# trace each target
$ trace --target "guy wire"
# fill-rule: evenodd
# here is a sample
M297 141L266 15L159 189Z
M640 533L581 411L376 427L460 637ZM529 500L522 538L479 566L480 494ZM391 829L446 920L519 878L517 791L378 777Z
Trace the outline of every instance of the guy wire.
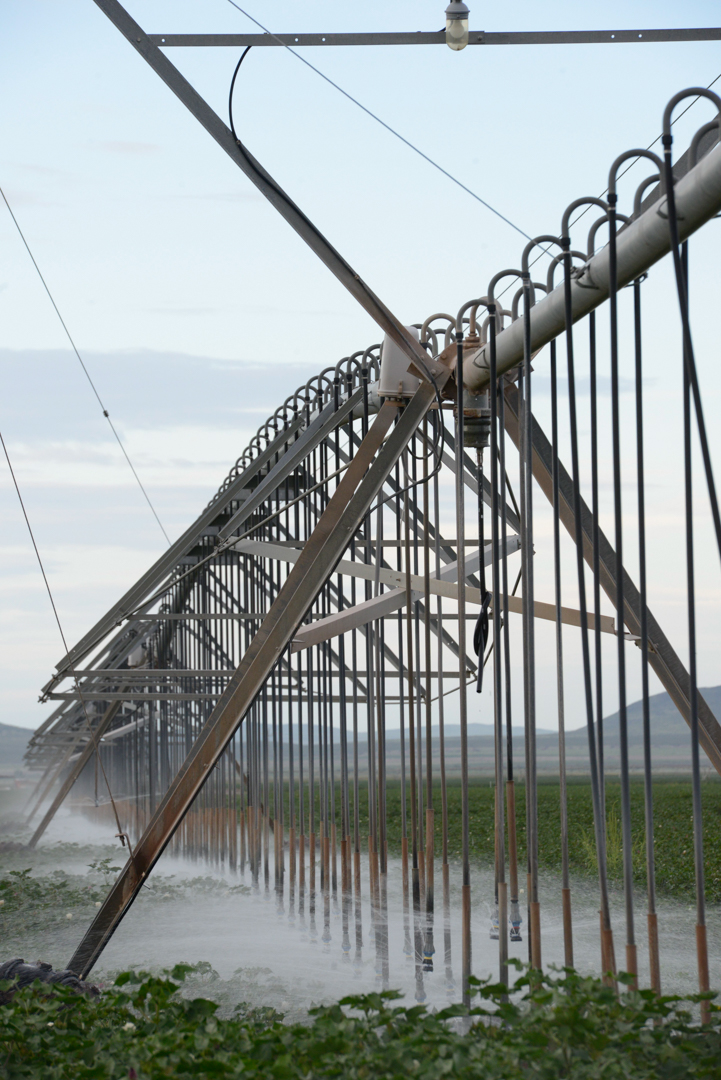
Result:
M64 331L88 381L101 409L142 493L169 545L171 541L147 492L141 480L113 423L74 341L62 316L46 281L32 252L25 236L1 186L0 193L16 228L62 326Z
M0 430L0 439L20 505L42 576L62 642L67 654L68 648L55 602L33 532L16 477L3 436ZM94 744L98 763L102 772L112 806L118 831L117 835L123 845L127 842L131 858L134 858L129 836L123 831L115 802L99 749L99 745L89 720L86 703L81 691L77 675L71 666L71 672L80 701L91 740Z

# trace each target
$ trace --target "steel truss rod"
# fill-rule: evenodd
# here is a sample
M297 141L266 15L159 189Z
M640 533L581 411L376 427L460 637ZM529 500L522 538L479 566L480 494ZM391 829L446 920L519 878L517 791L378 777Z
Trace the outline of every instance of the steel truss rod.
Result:
M63 783L51 806L31 839L30 846L33 848L48 826L67 795L85 767L94 749L99 753L100 740L113 722L124 701L124 693L129 689L124 677L117 680L120 684L120 693L108 695L77 692L73 695L65 695L68 699L77 698L81 704L84 720L86 715L82 700L99 700L111 703L100 720L95 731L91 734L89 743L76 759L72 755L72 747L66 755L66 760L76 762ZM165 659L171 642L172 632L167 623L162 629L158 646L158 656ZM175 605L181 607L185 604L192 587L192 579L188 578L175 591ZM121 648L117 662L119 663L126 658L130 650ZM61 774L59 768L54 776ZM77 680L77 672L73 673ZM82 726L78 731L82 733Z
M637 278L670 251L669 229L664 200L657 202L617 233L617 285L619 289ZM680 240L684 240L721 211L721 150L717 146L677 182L674 188ZM573 323L577 322L609 298L609 250L607 245L575 273L571 283ZM565 330L564 284L560 283L553 291L533 306L531 324L531 349L534 353ZM521 316L495 338L499 376L513 368L523 359L523 334L524 318ZM464 359L464 382L469 391L478 392L488 385L488 353L485 345Z
M317 619L301 628L293 639L292 652L296 652L327 639L366 625L370 622L384 618L405 606L407 598L406 588L393 588L387 592L355 605L345 608L322 619ZM431 579L430 591L440 596L457 600L458 586L445 584L457 577L457 560L446 565L440 573L440 582L437 578ZM422 600L424 591L423 578L410 574L412 604ZM465 562L467 579L479 564L479 557L477 552ZM470 602L481 604L479 589L466 588L466 596ZM508 538L507 554L518 550L518 537ZM404 576L390 570L391 579L385 583L395 584L395 578ZM490 565L492 557L489 545L485 554L486 565ZM440 633L435 617L431 616L431 623L435 633Z
M224 539L249 517L323 439L333 427L342 422L351 412L360 399L362 391L357 389L337 411L333 402L325 406L297 440L292 441L292 437L301 427L301 417L297 417L289 426L200 516L197 521L81 641L57 666L58 673L66 671L81 658L121 619L131 612L170 572L230 503L237 500L239 493L277 453L290 443L290 447L251 493L243 501L241 506L219 532L219 538Z
M327 506L301 556L289 574L260 629L249 646L233 679L203 728L136 847L133 857L127 862L67 966L83 977L90 971L215 765L238 729L255 698L338 563L386 479L436 397L436 387L422 382L383 445L397 412L397 406L384 404ZM449 378L449 370L440 368L435 378L440 389Z
M228 676L235 672L235 667L224 669L185 669L181 668L165 669L154 668L128 669L105 668L78 670L73 671L75 676L93 679L100 678L117 682L131 682L140 681L151 682L169 678L173 680L180 678L210 678Z
M455 467L455 460L453 455L455 451L455 441L451 432L444 428L444 441L450 446L451 454L444 450L441 456L444 464L453 471ZM506 506L507 526L516 533L520 534L520 521L511 507ZM478 497L478 482L467 466L464 472L465 485ZM484 502L490 506L491 497L489 480L484 475L483 479L484 493ZM465 540L465 546L472 546L477 542L474 540ZM465 463L470 464L470 459L464 454Z
M291 652L295 653L346 632L391 614L406 605L406 593L401 590L393 590L370 600L313 622L300 628L293 639ZM534 601L534 618L551 621L556 621L556 609L554 604ZM502 607L507 606L509 611L519 614L523 613L523 597L501 595ZM580 627L580 613L577 609L561 607L561 622L568 625ZM609 616L599 616L599 627L601 632L616 635L616 629L613 618ZM466 602L481 606L481 595L479 590L467 588L465 592ZM595 629L596 623L593 613L587 615L589 629ZM422 596L421 591L412 590L411 601ZM448 597L449 592L438 593L431 587L430 592ZM451 599L458 599L457 586ZM492 562L489 556L487 566ZM379 602L385 600L385 605Z
M83 689L79 692L54 692L48 695L50 700L58 700L77 701L81 700L92 701L120 701L128 703L159 701L200 701L220 699L222 692L219 688L216 692L163 692L147 693L141 690L135 693L131 691L126 692L104 691L87 691Z
M49 735L43 735L41 744L44 749L57 745L64 747L64 752L59 761L53 757L36 784L26 806L27 813L26 824L30 822L67 764L72 754L82 740L83 728L65 728L65 738L61 741L54 737L54 732ZM76 711L66 703L60 705L51 715L51 719L66 720ZM39 738L39 732L34 732L34 738ZM47 723L42 726L43 733L47 728ZM58 716L64 711L64 715Z
M457 642L437 621L434 616L431 616L431 626L433 633L439 635L445 644L455 656L459 657ZM455 553L449 545L450 541L439 538L441 545L441 556L455 565ZM399 660L384 639L382 649L386 659L399 670ZM414 514L417 529L421 530L426 527L426 522L416 504L412 502L411 507ZM338 602L340 594L336 583L332 580L328 583L333 597ZM419 616L423 619L425 610L420 600L420 594L414 595L414 602L418 601ZM377 558L377 545L372 538L368 541L370 553ZM474 661L467 655L465 664L470 672L474 672L476 668ZM346 463L351 459L344 450L339 450L340 457ZM387 486L394 488L395 482L391 474L386 481ZM365 543L361 530L356 538L356 544ZM381 567L389 571L391 568L381 556ZM290 539L284 542L291 547L297 544L296 540ZM477 584L471 574L467 576L470 584ZM366 635L366 625L359 625L362 634ZM333 663L339 666L339 659L333 654ZM354 445L360 445L360 439L354 436ZM433 528L428 522L429 531L434 535ZM423 691L420 687L420 694L423 695Z
M336 571L345 576L350 576L372 581L376 580L393 587L399 586L405 575L401 572L359 560L341 560ZM235 545L236 550L266 558L293 563L299 559L302 548L278 547L273 542L245 540ZM457 594L457 585L452 584L457 574L457 562L453 562L444 567L439 579L434 577L430 587L432 593L454 599ZM467 576L476 570L480 560L478 552L466 560ZM411 586L413 590L423 590L423 576L411 575ZM507 554L515 552L520 546L518 538L515 536L508 539ZM486 565L490 564L493 555L488 544L485 556Z
M221 528L219 534L220 539L228 539L268 498L330 433L351 416L355 408L362 400L363 388L358 388L338 408L332 400L323 408L316 419L288 449L268 474L254 490L252 494Z
M159 586L177 566L180 559L233 501L238 499L240 493L284 445L293 439L302 426L302 416L297 416L287 430L278 435L269 445L203 512L199 517L172 546L75 646L57 665L58 672L62 673L81 660L131 611L144 601L150 592ZM52 686L54 679L47 686Z
M235 620L248 621L263 619L266 613L261 612L214 613L202 612L185 612L183 613L172 613L144 614L133 617L131 625L138 623L170 621L189 621L220 620L231 621Z
M690 724L690 696L689 675L658 623L647 607L649 663L686 722ZM549 501L553 498L552 463L552 447L534 416L532 422L532 468L534 477ZM721 774L721 727L702 695L698 692L699 741L714 768ZM616 554L604 533L598 529L601 587L615 606L617 565ZM639 636L641 627L641 611L640 596L627 571L623 569L623 590L624 602L623 621L632 635ZM559 460L559 518L575 541L572 480ZM518 446L518 395L516 387L510 386L505 390L506 410L506 428L513 442ZM583 555L589 566L593 566L593 516L585 501L581 501Z
M147 35L154 45L164 47L271 47L275 46L310 47L406 45L438 45L447 43L445 31L431 32L404 32L263 34L182 34L172 33ZM721 40L721 28L673 28L667 29L524 32L496 32L470 31L468 45L526 45L685 42Z

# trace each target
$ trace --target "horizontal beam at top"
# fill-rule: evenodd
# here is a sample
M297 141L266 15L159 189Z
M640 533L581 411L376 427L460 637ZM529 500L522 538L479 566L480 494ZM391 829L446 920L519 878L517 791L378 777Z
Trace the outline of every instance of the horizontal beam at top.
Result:
M99 668L95 669L74 670L73 675L79 677L126 679L138 679L148 681L165 677L179 678L196 677L230 677L236 669L173 669L139 668L135 669Z
M202 613L192 612L145 614L131 617L133 623L139 622L176 621L211 620L253 620L264 619L266 613L261 612L241 613L228 613L208 612Z
M235 672L236 668L209 671L167 672L158 674L173 683L177 678L216 678L229 679ZM136 693L137 686L128 686L126 698L130 701L142 704L153 698L153 693ZM104 682L112 680L116 684L115 673L106 671L86 671L85 675ZM364 670L354 670L348 665L345 670L345 678L349 680L356 678L367 678L368 672ZM151 672L138 677L137 682L141 685L153 685L159 681ZM405 667L401 673L397 670L389 669L381 676L385 679L407 678ZM320 677L338 679L342 674L334 667L328 670L324 677L321 672ZM458 670L441 671L442 678L458 678ZM429 674L435 679L439 673L433 669ZM128 672L122 670L123 681L127 681ZM301 677L305 682L308 678L308 674L304 671ZM420 675L426 676L425 669L415 672ZM282 677L287 681L288 673L284 670ZM316 670L312 678L317 679L320 675ZM293 678L297 681L297 674L293 670ZM85 692L83 687L80 694L85 697Z
M217 700L221 694L161 694L151 695L143 695L145 702L181 700L196 701ZM106 694L83 694L83 699L101 699L105 701L128 701L128 696L116 693ZM299 699L296 695L289 697L287 695L281 698L277 697L276 702L307 703L311 700L317 703L318 697L310 699L305 695ZM343 698L337 695L324 697L325 701L337 703L343 702L347 704L351 697L349 693ZM54 699L77 700L77 695L54 693L48 696ZM361 695L351 700L360 704L368 703L365 695ZM384 702L396 702L401 700L397 697L384 695Z
M147 36L154 45L164 47L225 47L312 46L319 47L342 46L425 45L446 44L445 30L434 32L309 33L289 34L152 34ZM496 32L470 31L468 45L524 45L680 42L721 40L721 28L675 28L665 29L574 31Z

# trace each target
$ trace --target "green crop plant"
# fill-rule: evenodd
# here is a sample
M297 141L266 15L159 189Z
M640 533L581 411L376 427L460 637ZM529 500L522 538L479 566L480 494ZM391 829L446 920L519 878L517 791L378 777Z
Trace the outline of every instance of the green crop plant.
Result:
M434 1013L421 1006L404 1006L393 991L343 998L338 1004L313 1009L308 1022L288 1025L272 1010L238 1006L233 1018L220 1017L215 1003L201 997L189 998L180 995L185 976L194 970L189 964L160 975L125 973L97 999L39 984L17 993L0 1012L0 1077L10 1080L160 1080L164 1078L246 1078L376 1080L447 1077L492 1080L548 1080L567 1077L576 1080L688 1080L721 1076L721 1011L711 1003L711 1021L702 1027L694 1017L692 1001L630 990L629 979L621 979L621 992L569 969L559 972L521 972L510 999L501 984L474 981L474 1006L468 1011L456 1005Z

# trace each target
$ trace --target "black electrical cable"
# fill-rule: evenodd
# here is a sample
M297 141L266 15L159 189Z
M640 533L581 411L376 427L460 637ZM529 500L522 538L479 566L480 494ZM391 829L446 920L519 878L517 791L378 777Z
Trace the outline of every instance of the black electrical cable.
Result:
M302 214L301 210L294 204L285 191L281 188L266 174L258 169L257 165L238 136L235 128L233 116L233 93L236 79L241 66L251 47L247 46L241 55L233 74L230 85L229 94L229 123L234 140L249 169L261 182L261 187L269 187L277 197L281 201L291 208L295 215ZM421 357L413 357L414 362L434 386L440 407L440 395L433 374L425 365ZM329 244L309 218L304 216L307 224L314 232L323 245L328 248Z
M580 487L580 471L578 439L571 283L572 259L570 248L570 240L568 236L562 238L564 254L564 296L568 378L574 529L577 569L583 669L592 796L601 906L602 930L602 961L608 970L615 967L613 948L607 878L605 832L603 822L594 722L594 713L588 629Z
M687 370L696 414L698 432L718 550L721 558L721 520L701 398L688 312L687 287L681 255L671 153L672 135L663 135L664 155L664 166L666 186L669 230L680 313L682 325L684 363Z
M260 175L253 160L248 154L243 143L238 137L235 127L233 113L233 96L236 80L241 66L252 46L247 46L241 55L236 66L230 83L228 104L230 129L234 139L248 166L256 175ZM409 486L408 490L430 480L439 472L442 465L442 446L440 438L440 427L436 427L434 431L434 440L433 449L436 454L436 463L433 470L422 480L416 481ZM441 394L431 371L426 368L424 373L431 383L435 392L440 416L442 405ZM288 198L284 191L264 176L264 181L271 184L273 190L284 202L288 202ZM402 492L395 492L390 496L386 497L383 502L395 497Z
M615 604L617 613L617 653L621 799L623 880L626 929L626 967L629 973L637 976L637 959L633 896L633 870L628 744L627 690L626 681L624 579L621 453L621 432L618 347L618 293L616 215L617 194L615 190L608 195L609 213L609 289L610 335L613 485L616 574Z
M24 245L75 354L117 442L133 474L138 485L169 545L171 541L147 492L143 485L115 428L86 366L62 316L46 281L32 252L25 236L1 186L0 193Z
M516 231L526 238L531 239L525 232L446 170L355 98L264 26L256 19L232 0L228 0L231 5L247 17L266 34L273 38L289 52L325 81L426 161L468 194Z
M648 927L649 943L649 962L652 988L659 994L661 989L657 925L653 809L652 743L650 719L648 641L645 488L643 410L642 331L641 320L641 278L633 282L634 298L634 330L636 429L638 533L639 568L640 629L644 779L644 793Z
M478 522L479 544L479 570L481 606L473 634L473 649L478 658L478 666L476 686L477 693L481 693L483 688L484 656L489 635L489 609L492 598L486 584L484 518L483 480L482 449L478 455ZM495 366L495 329L492 316L490 331L494 359L491 366L491 374L490 393L493 394L496 383L494 378ZM497 587L494 583L496 599L494 603L494 628L495 626L495 612L499 608ZM498 553L495 544L492 549L494 572ZM501 640L494 635L498 658L501 654L498 646ZM492 468L496 468L494 447L491 452L494 459ZM458 588L465 587L465 582L461 582L459 577ZM495 416L495 408L492 412L492 423ZM497 491L491 496L497 500Z

